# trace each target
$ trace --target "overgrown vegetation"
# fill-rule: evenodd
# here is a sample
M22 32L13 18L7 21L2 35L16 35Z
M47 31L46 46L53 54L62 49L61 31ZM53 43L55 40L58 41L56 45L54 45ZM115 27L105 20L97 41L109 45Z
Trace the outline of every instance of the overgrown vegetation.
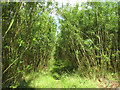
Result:
M119 76L118 76L120 69L119 64L120 66L120 43L118 38L120 34L118 22L119 14L118 10L119 8L118 2L92 2L82 3L81 6L77 3L74 7L69 4L59 7L59 3L47 2L40 2L6 2L2 3L3 7L2 8L2 77L2 87L10 87L14 88L19 87L47 88L80 88L113 87L110 80L114 80L114 84L117 83L116 87L118 87L118 81ZM58 26L58 22L56 22L54 18L50 14L56 11L56 16L54 17L61 16L57 18L59 18L60 28L59 26L60 32L56 34ZM103 83L104 85L100 86L105 80L102 79L106 79L109 84ZM80 7L82 8L80 11Z
M98 87L98 84L99 82L95 80L87 78L82 78L76 74L67 74L67 73L62 75L60 80L57 80L52 77L52 75L44 73L44 74L37 73L33 73L33 74L26 75L26 82L29 82L29 85L28 86L32 88L91 88L89 87L93 88ZM33 78L35 79L31 80L31 82L28 81L32 78ZM24 87L25 84L24 84L20 87Z

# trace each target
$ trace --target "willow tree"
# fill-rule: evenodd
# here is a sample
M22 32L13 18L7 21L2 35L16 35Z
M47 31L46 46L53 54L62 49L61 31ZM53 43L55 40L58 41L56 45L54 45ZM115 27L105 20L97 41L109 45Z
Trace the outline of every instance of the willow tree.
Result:
M63 63L67 61L68 62L68 61L71 62L64 65L68 65L69 66L68 69L71 67L78 67L78 70L85 75L87 75L87 72L84 71L88 71L88 74L93 71L98 72L101 74L105 71L116 72L118 71L118 66L119 60L118 53L118 32L117 34L118 28L117 30L118 24L118 16L117 11L118 6L116 2L107 3L105 2L89 2L87 3L83 3L81 4L82 10L79 10L79 4L75 4L77 5L75 7L69 6L65 6L62 8L60 8L58 13L60 14L63 19L60 20L60 25L61 23L60 30L61 30L60 35L61 35L58 42L59 43L57 47L58 48L56 51L56 61L62 60Z
M24 73L29 72L33 70L35 71L36 70L41 71L42 68L43 70L44 65L47 65L48 60L52 59L51 58L51 54L53 53L53 50L55 42L56 23L53 18L48 14L52 11L49 8L49 7L52 3L50 4L46 2L47 4L45 7L45 2L25 2L27 3L19 2L11 2L9 3L1 3L3 4L2 15L2 25L3 29L2 34L3 35L2 40L3 45L2 50L3 58L2 56L3 62L2 68L3 72L3 87L5 87L9 86L13 84L17 84L17 83Z

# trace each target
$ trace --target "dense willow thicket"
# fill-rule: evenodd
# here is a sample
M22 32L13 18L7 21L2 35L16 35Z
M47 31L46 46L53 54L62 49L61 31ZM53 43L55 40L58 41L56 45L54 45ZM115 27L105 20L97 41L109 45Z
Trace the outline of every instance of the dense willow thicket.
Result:
M25 3L19 2L21 3L13 2L15 3L9 2L11 3L3 3L2 14L2 36L3 34L2 43L3 43L2 52L3 58L2 56L3 63L2 61L3 79L3 86L7 85L8 86L10 85L8 84L16 83L19 77L21 78L21 76L24 72L28 72L31 70L38 71L42 69L43 69L44 66L48 66L47 65L48 60L50 60L52 56L51 56L55 46L54 47L55 42L56 24L53 18L48 14L52 11L51 10L50 8L49 10L50 2L47 3L47 6L43 5L46 3L44 2L39 2L41 3L35 2L36 3L30 2Z
M119 16L118 7L118 2L89 2L81 4L81 11L78 3L75 7L70 6L70 4L62 5L62 7L58 7L59 3L45 2L25 2L27 3L19 2L2 3L3 7L2 8L2 77L2 83L3 87L8 87L12 85L16 85L21 79L23 74L35 71L36 72L40 72L44 69L48 67L48 62L51 61L53 66L49 66L53 68L49 70L53 73L56 72L59 74L66 72L78 72L79 75L86 76L91 76L97 72L99 74L97 76L105 75L106 72L117 73L120 69L119 65L120 63L119 41L118 20ZM57 25L56 20L49 14L55 11L56 15L60 16L59 20L60 26L59 28L61 32L56 35Z
M118 40L119 40L118 35L119 35L118 30L118 4L115 2L106 2L108 3L102 2L87 2L89 3L84 3L81 5L82 9L83 10L79 10L79 4L78 4L74 7L69 6L69 4L65 7L59 9L58 12L63 18L64 19L60 19L60 25L61 23L60 29L61 31L59 35L58 44L56 48L56 63L57 65L61 64L62 66L65 62L68 64L65 64L64 68L71 69L76 69L77 66L78 70L79 72L80 70L80 74L86 75L89 74L90 76L90 72L96 72L100 74L100 75L104 75L102 74L107 71L109 72L118 73L119 69L120 57L119 59ZM61 62L62 59L62 64Z

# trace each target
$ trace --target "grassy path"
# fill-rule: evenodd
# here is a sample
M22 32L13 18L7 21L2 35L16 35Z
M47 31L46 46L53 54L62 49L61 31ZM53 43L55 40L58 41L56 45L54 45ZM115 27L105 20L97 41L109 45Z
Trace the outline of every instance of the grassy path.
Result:
M19 86L21 87L34 88L111 88L112 85L112 88L115 88L116 84L119 84L115 82L113 83L109 82L109 80L106 80L100 79L101 80L103 81L99 81L99 79L92 78L93 79L78 76L77 74L70 74L72 75L65 74L60 77L58 78L60 79L57 79L52 75L49 73L42 73L44 74L36 73L30 73L32 74L25 75L25 80L22 80ZM114 79L113 77L109 76L109 79Z
M52 75L48 74L41 74L38 73L34 74L30 74L25 76L26 78L25 77L26 84L22 82L22 84L28 87L35 88L97 88L98 86L98 81L91 79L84 78L80 77L77 75L62 75L60 79L58 80L55 79L55 77L54 79Z

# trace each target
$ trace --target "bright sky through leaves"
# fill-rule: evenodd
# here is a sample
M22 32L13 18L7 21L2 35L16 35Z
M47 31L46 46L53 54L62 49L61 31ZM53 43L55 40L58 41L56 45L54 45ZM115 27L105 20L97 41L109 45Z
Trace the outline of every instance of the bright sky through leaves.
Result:
M69 2L70 5L74 7L76 4L77 3L79 3L80 6L82 2L87 2L87 0L55 0L53 1L58 2L58 7L61 7L63 3L63 5L65 5ZM50 14L53 18L54 16L55 21L56 19L57 26L57 30L56 35L60 32L59 28L60 24L59 23L58 18L63 18L54 14L56 14L56 12L57 11L53 10L52 14ZM81 7L79 7L79 10L81 10Z

